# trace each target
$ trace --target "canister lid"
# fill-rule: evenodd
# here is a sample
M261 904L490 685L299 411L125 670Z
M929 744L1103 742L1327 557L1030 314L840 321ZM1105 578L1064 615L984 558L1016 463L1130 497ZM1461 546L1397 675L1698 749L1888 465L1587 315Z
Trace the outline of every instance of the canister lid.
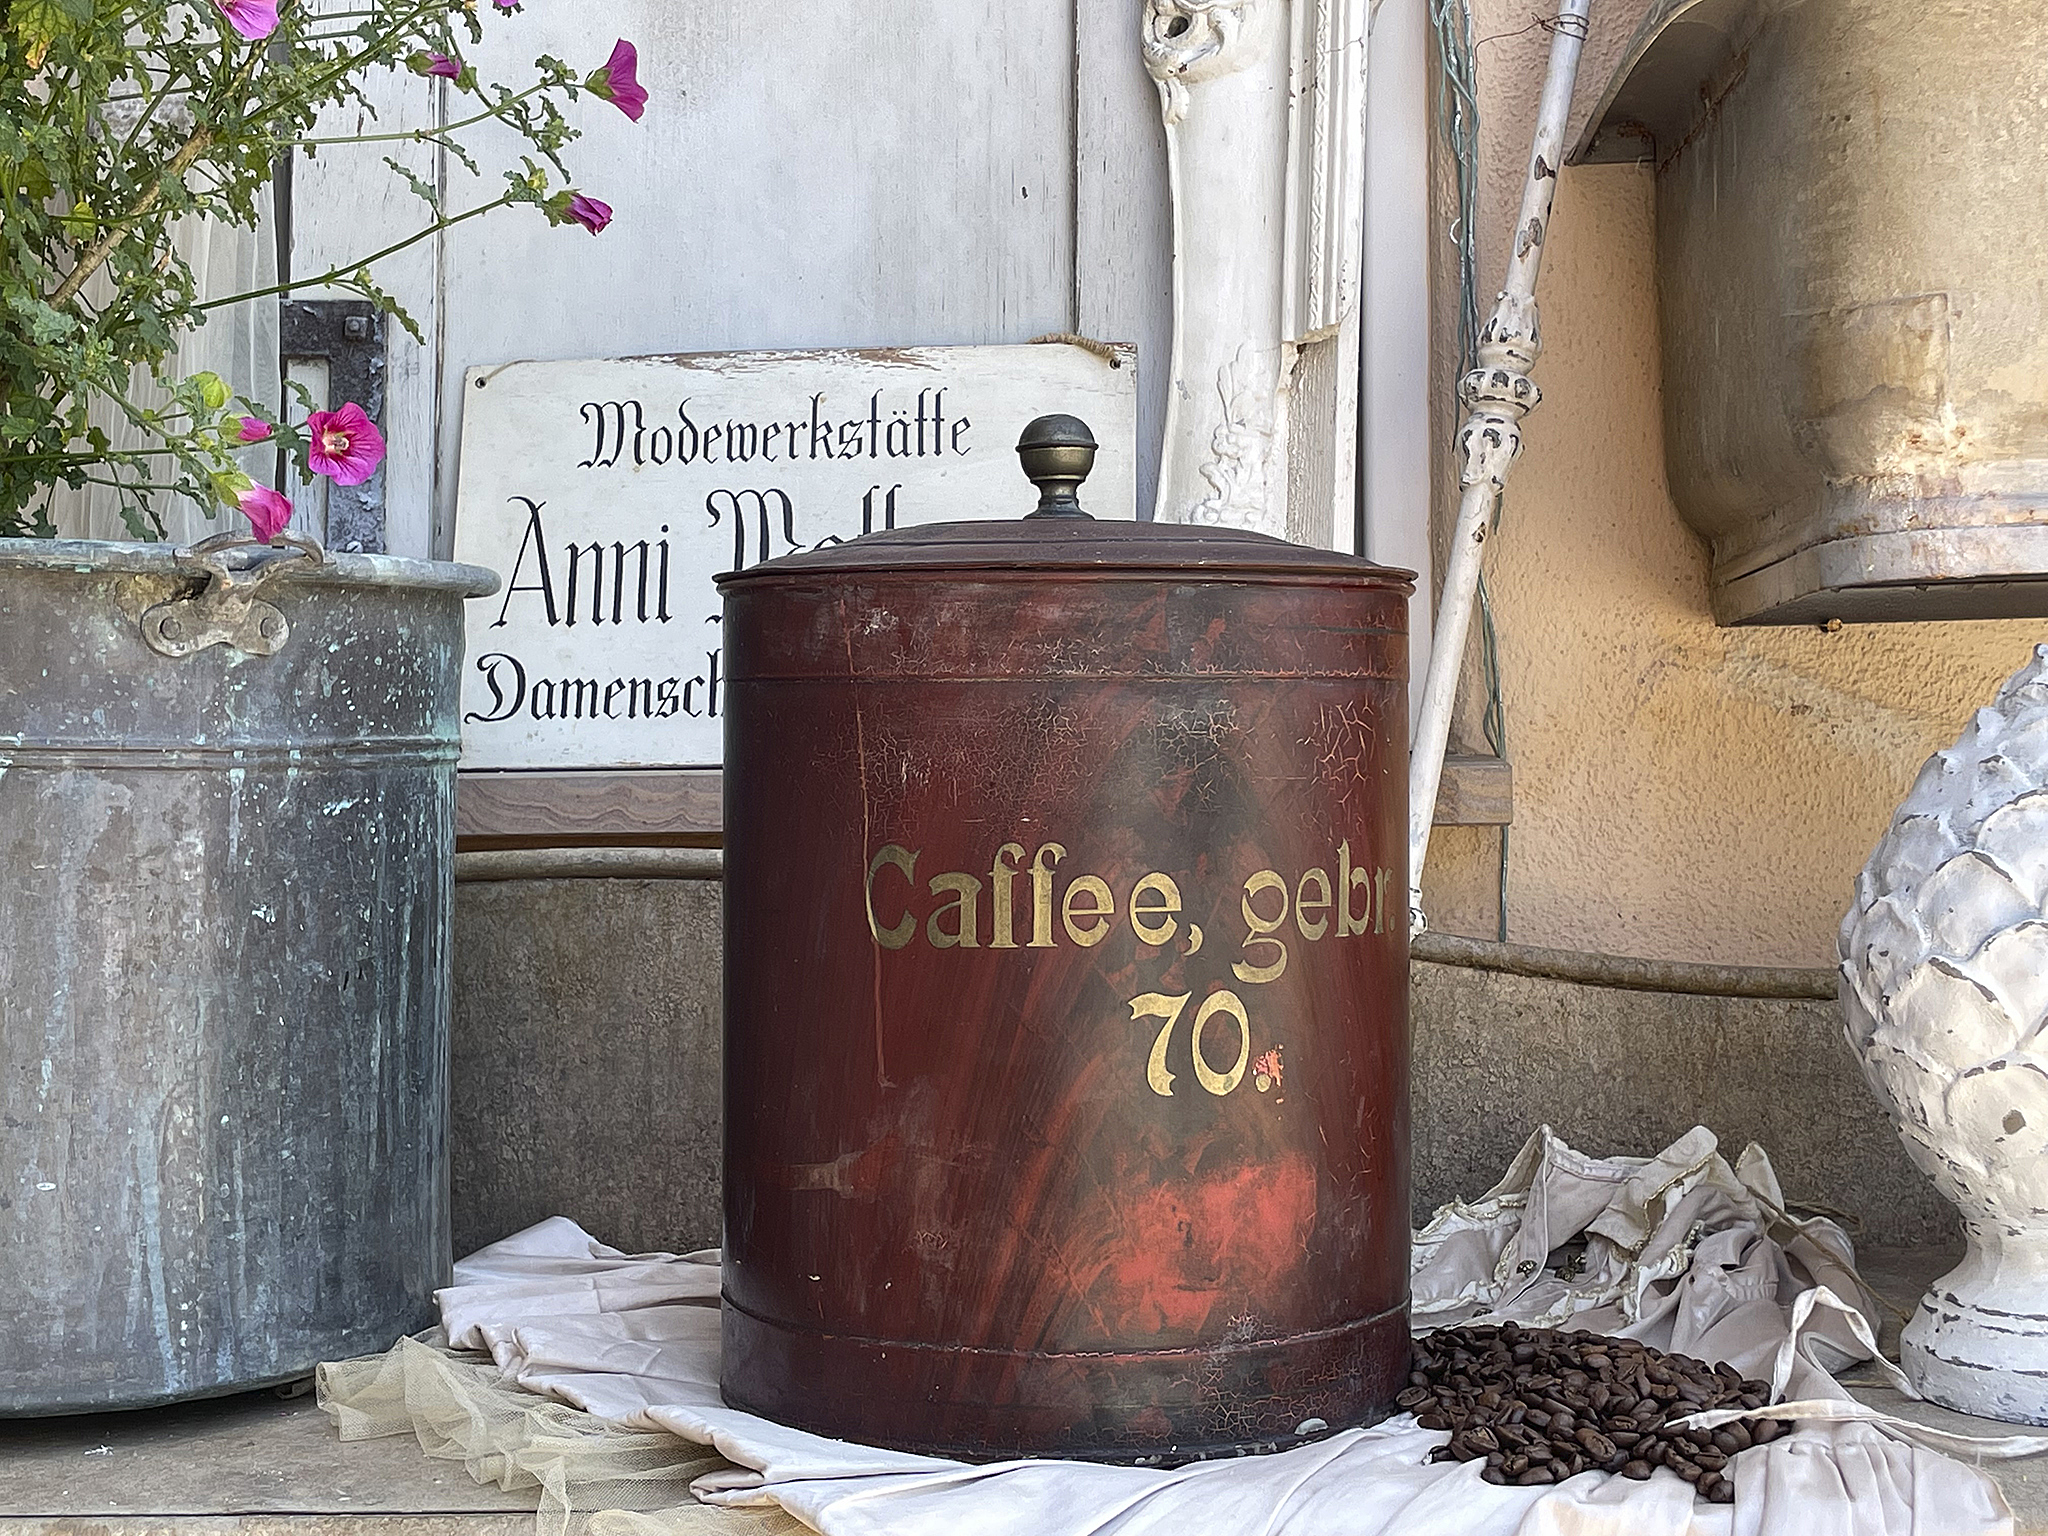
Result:
M1026 474L1041 493L1038 510L1017 519L945 522L878 532L818 549L791 554L716 578L721 590L788 579L808 580L845 574L914 571L1066 571L1110 576L1195 574L1322 580L1412 588L1413 572L1380 566L1351 554L1299 545L1258 532L1218 525L1097 520L1082 509L1077 493L1094 459L1096 444L1086 424L1069 415L1037 418L1025 428L1017 447Z

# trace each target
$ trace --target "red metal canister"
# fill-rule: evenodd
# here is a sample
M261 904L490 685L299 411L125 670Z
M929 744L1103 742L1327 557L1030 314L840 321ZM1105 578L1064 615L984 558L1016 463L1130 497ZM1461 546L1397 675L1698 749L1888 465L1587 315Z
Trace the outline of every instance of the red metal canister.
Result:
M948 1455L1175 1459L1274 1448L1385 1416L1409 1369L1405 573L1237 530L1037 516L882 533L722 577L728 682L723 1393L728 1403L831 1436ZM1047 503L1071 502L1078 477L1038 452Z

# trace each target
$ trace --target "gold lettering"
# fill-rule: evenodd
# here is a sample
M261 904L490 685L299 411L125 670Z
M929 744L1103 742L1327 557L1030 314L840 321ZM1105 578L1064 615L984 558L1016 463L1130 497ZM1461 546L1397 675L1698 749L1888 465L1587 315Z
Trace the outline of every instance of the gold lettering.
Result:
M899 921L885 929L878 923L873 906L873 886L875 877L882 865L889 864L900 870L906 879L913 879L918 854L891 843L877 851L868 865L865 892L866 913L871 932L876 943L885 949L898 950L910 943L916 932L916 920L907 911Z
M1386 885L1392 873L1391 869L1381 868L1374 873L1374 882L1375 920L1373 930L1375 934L1384 932L1384 919L1386 915Z
M1055 946L1052 931L1052 866L1065 856L1067 850L1060 844L1049 842L1040 846L1033 858L1030 868L1033 903L1032 937L1027 947L1046 948Z
M1288 889L1285 881L1274 870L1262 870L1247 878L1240 908L1248 928L1248 935L1242 946L1248 955L1255 946L1268 946L1277 951L1277 957L1262 965L1252 965L1249 959L1233 963L1233 972L1239 980L1249 983L1265 983L1278 979L1286 969L1288 954L1284 941L1272 936L1286 921L1288 913ZM1280 907L1276 916L1269 920L1260 917L1254 909L1253 898L1268 889L1280 893Z
M927 940L934 949L977 947L977 910L981 881L966 873L945 873L929 881L929 889L935 896L944 892L956 893L953 901L933 911L926 920ZM949 913L958 913L958 921L954 930L949 932L940 927L939 918Z
M1014 938L1012 885L1018 871L1014 861L1024 858L1026 851L1021 844L1012 842L1003 844L997 851L991 869L992 915L991 948L1012 949L1018 947Z
M1147 1085L1159 1096L1172 1096L1175 1076L1166 1069L1165 1062L1171 1031L1192 994L1173 996L1155 993L1138 996L1130 1000L1133 1018L1156 1018L1164 1020L1149 1054L1147 1069Z
M1062 920L1066 933L1073 942L1082 947L1093 947L1107 935L1116 914L1115 898L1105 881L1093 875L1084 875L1073 881L1066 891L1062 904ZM1084 894L1092 899L1088 907L1077 907L1077 898ZM1093 920L1092 926L1076 919Z
M1130 918L1134 933L1145 943L1163 947L1172 941L1178 928L1174 914L1181 912L1181 898L1177 885L1168 874L1156 872L1145 875L1134 886L1130 900ZM1141 902L1148 893L1161 897L1159 905Z
M1212 994L1199 1009L1192 1029L1191 1046L1196 1076L1202 1087L1213 1095L1222 1096L1232 1091L1242 1081L1251 1053L1251 1038L1247 1011L1242 1001L1232 992L1226 990ZM1239 1053L1232 1068L1224 1073L1217 1073L1207 1062L1203 1041L1205 1024L1218 1012L1228 1013L1237 1023L1240 1031Z
M1303 875L1298 885L1294 904L1296 923L1303 937L1309 941L1320 940L1328 930L1329 920L1326 916L1310 919L1309 912L1326 913L1332 906L1331 886L1327 873L1319 868L1312 868ZM1312 899L1309 894L1312 881L1320 894Z
M1340 843L1339 853L1338 902L1338 937L1348 937L1367 933L1373 914L1373 895L1370 870L1363 868L1355 869L1351 866L1348 842ZM1354 917L1351 908L1351 893L1361 886L1365 887L1368 911Z

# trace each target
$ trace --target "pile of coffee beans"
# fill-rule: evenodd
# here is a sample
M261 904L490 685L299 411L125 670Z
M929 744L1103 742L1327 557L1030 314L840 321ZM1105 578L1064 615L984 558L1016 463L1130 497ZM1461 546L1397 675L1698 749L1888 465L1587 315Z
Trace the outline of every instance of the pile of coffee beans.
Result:
M1676 1428L1671 1421L1716 1408L1759 1408L1769 1402L1767 1383L1741 1378L1734 1368L1582 1331L1523 1328L1511 1322L1437 1330L1416 1342L1410 1386L1395 1399L1425 1429L1452 1431L1450 1443L1432 1452L1432 1460L1485 1461L1482 1479L1497 1484L1528 1486L1561 1482L1581 1472L1597 1470L1645 1481L1659 1465L1667 1467L1713 1502L1732 1503L1735 1489L1726 1469L1732 1456L1781 1436L1790 1426L1770 1418L1738 1421L1714 1430Z

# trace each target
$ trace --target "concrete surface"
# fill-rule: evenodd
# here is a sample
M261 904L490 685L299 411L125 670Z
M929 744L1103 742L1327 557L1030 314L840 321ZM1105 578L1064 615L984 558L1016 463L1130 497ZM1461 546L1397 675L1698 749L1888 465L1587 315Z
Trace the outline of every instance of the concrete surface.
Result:
M602 1240L630 1251L686 1251L720 1242L721 1054L721 887L716 881L579 879L458 883L455 909L451 1140L454 1249L460 1255L551 1215L571 1215Z
M428 1460L409 1436L343 1445L310 1394L289 1401L261 1392L158 1410L33 1421L0 1421L0 1536L258 1536L285 1531L300 1536L532 1536L536 1493L508 1494L473 1482L458 1464Z
M713 1246L720 1240L720 889L717 881L572 879L459 884L455 933L452 1153L456 1253L465 1253L552 1214L571 1215L602 1240L633 1251ZM1449 1198L1483 1193L1541 1121L1587 1152L1651 1154L1698 1122L1716 1131L1731 1157L1750 1139L1769 1151L1789 1198L1840 1216L1861 1243L1946 1244L1958 1235L1954 1215L1911 1166L1842 1043L1832 1002L1666 995L1418 962L1413 973L1415 1208L1418 1219Z
M1838 1216L1861 1244L1939 1246L1960 1238L1955 1214L1911 1165L1843 1041L1833 1002L1676 995L1610 988L1418 962L1412 972L1414 1198L1418 1220L1449 1198L1475 1196L1490 1187L1536 1124L1547 1122L1570 1144L1591 1154L1651 1155L1697 1123L1714 1130L1731 1161L1751 1139L1768 1151L1789 1200Z

